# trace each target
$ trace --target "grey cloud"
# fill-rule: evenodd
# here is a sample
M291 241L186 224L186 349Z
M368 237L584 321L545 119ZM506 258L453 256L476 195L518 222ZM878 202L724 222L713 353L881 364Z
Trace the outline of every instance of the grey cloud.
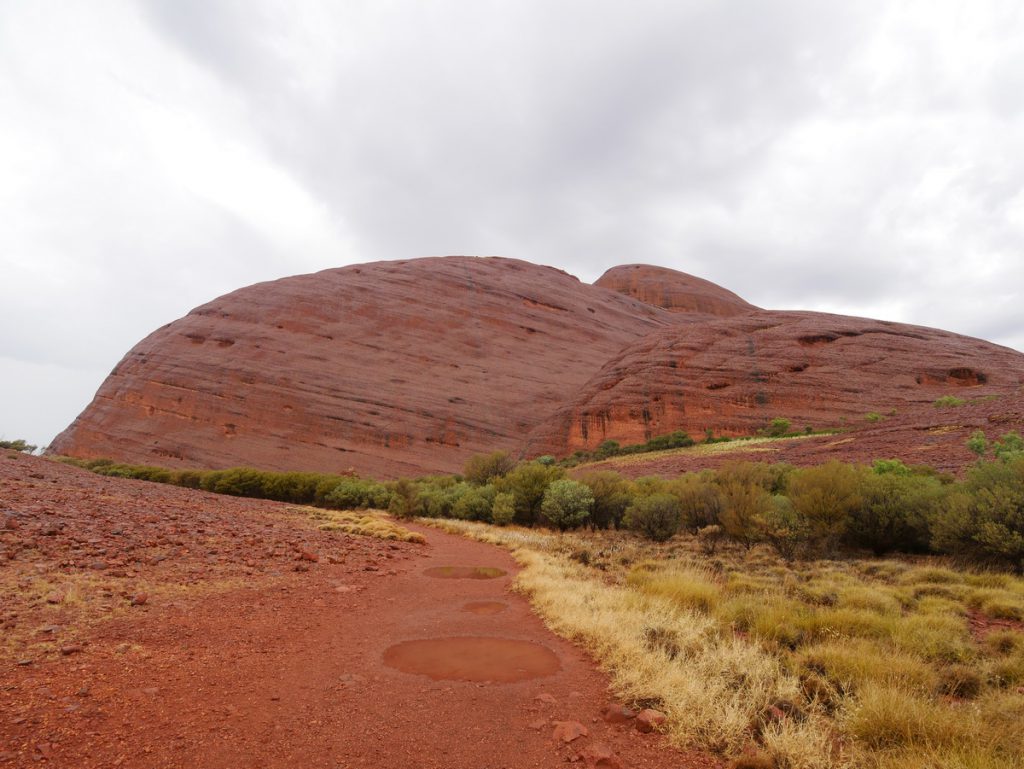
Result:
M1024 20L1012 2L974 2L966 16L957 0L925 4L823 3L816 0L637 2L594 1L285 2L278 0L140 0L133 6L97 6L86 11L43 0L0 10L0 219L0 266L17 279L0 290L0 355L32 364L25 376L48 376L46 365L104 371L151 329L226 291L255 281L357 261L451 253L501 254L556 265L590 282L619 262L652 262L712 279L761 306L887 313L1024 348L1024 326L1015 289L1024 282L1024 129L1019 86ZM35 320L22 334L8 331L25 316Z

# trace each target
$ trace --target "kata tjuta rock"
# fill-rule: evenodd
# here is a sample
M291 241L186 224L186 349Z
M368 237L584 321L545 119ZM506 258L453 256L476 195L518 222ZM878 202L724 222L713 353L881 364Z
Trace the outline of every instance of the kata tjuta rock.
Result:
M382 478L459 470L470 455L504 448L518 456L561 455L611 439L630 444L678 429L729 435L751 434L775 417L789 418L795 426L831 427L858 415L926 404L948 393L977 397L1012 392L1024 382L1024 355L1004 347L934 329L817 313L763 311L713 283L663 268L635 264L611 269L592 286L553 268L503 258L443 257L356 265L254 285L213 300L143 339L117 366L85 411L51 444L51 453L177 467L219 468L242 465L274 470L346 471Z

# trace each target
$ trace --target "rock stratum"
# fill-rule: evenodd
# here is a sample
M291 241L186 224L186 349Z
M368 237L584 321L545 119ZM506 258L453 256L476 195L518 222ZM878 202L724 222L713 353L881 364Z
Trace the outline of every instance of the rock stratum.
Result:
M851 426L871 412L890 417L922 407L947 394L982 402L1019 397L1024 379L1024 354L988 342L925 327L818 313L762 310L715 284L665 268L635 265L612 268L592 286L556 269L503 258L443 257L356 265L254 285L213 300L146 337L118 364L84 412L51 444L51 453L177 467L218 468L242 464L272 470L351 471L382 478L459 470L470 455L502 449L524 457L594 448L606 439L633 444L680 428L693 434L750 435L778 416L814 428Z

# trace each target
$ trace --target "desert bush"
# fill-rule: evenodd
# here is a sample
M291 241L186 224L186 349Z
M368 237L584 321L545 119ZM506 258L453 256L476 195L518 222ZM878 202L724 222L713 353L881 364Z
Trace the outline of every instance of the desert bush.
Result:
M681 527L695 533L700 528L716 524L719 518L722 502L718 488L707 475L689 473L665 485L665 491L679 499L681 514Z
M966 481L950 494L944 508L934 517L931 529L931 544L937 551L968 557L978 561L1010 567L1018 572L1024 571L1024 458L1003 462L982 462L972 469Z
M789 433L791 426L791 420L780 417L776 417L771 420L768 425L763 431L764 435L771 437L783 437Z
M809 540L821 552L833 552L848 527L852 514L862 505L862 489L865 470L854 466L833 461L823 465L801 469L793 472L788 481L788 496L796 514L806 521Z
M776 495L770 498L770 504L765 505L763 512L752 522L757 533L756 538L770 544L780 556L788 561L792 560L803 552L811 538L811 531L806 519L797 514L790 500L783 495Z
M721 499L721 509L719 515L719 522L726 534L742 544L748 549L759 540L763 530L763 523L766 516L774 511L774 503L771 494L760 485L753 483L745 483L739 480L730 480L723 483L719 475L719 488Z
M599 471L585 474L578 479L589 487L594 500L590 517L591 524L595 529L620 528L626 509L631 502L630 484L617 473L610 471Z
M491 512L491 522L498 526L505 526L510 524L514 521L515 515L515 505L514 496L509 493L496 493L493 502Z
M332 490L324 496L324 505L337 509L360 509L371 508L386 509L390 503L391 495L387 487L382 484L371 481L355 478L343 478L335 484Z
M534 462L525 462L518 465L504 477L496 479L494 484L498 492L513 493L516 509L515 523L531 526L541 518L544 495L549 485L564 476L564 470L558 467L547 466Z
M214 471L205 475L201 482L204 489L216 493L244 497L263 498L265 474L259 470L243 467L237 467L219 471Z
M484 485L498 478L505 476L514 469L516 462L506 451L496 451L488 454L478 454L471 457L464 466L463 475L466 481L475 485Z
M541 511L546 520L561 530L578 527L587 519L594 503L594 497L588 485L569 479L560 479L552 482L546 489L542 500Z
M387 511L399 518L410 518L417 514L420 490L415 482L409 479L402 478L392 484L390 490L390 499Z
M489 521L496 492L494 485L476 486L470 486L463 490L454 503L451 514L455 519L477 521Z
M909 468L895 469L887 468L880 472L877 461L874 470L861 478L861 502L849 509L846 536L847 541L855 546L868 548L878 555L894 550L906 552L927 552L929 547L931 519L944 498L945 488L936 478L910 474Z
M17 439L13 440L0 440L0 449L5 449L25 453L33 453L38 447L35 445L29 444L23 439Z
M933 403L934 407L941 408L958 407L963 405L967 402L963 399L952 395L947 395L936 399Z
M698 543L702 553L708 556L714 555L720 542L724 535L724 531L720 525L712 524L698 529L696 533Z
M665 541L672 537L679 529L681 512L678 499L670 494L656 493L648 496L636 498L626 511L624 521L627 527L641 533L654 541Z

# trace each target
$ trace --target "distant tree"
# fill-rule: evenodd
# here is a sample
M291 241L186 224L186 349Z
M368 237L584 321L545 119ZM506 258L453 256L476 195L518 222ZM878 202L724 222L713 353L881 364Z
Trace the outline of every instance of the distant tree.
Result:
M624 522L629 528L643 534L654 541L667 541L679 530L680 520L680 502L675 496L665 493L656 493L651 495L637 498L626 511Z
M514 521L515 515L515 502L513 494L505 492L496 494L492 505L491 516L491 522L498 526L505 526L510 524Z
M496 451L489 454L478 454L469 458L462 472L467 482L477 485L484 485L495 479L507 475L516 465L515 461L506 451Z
M390 513L400 518L411 518L417 514L419 490L416 482L403 478L395 482L391 488L391 497L388 509Z
M9 441L5 440L0 440L0 449L6 449L26 453L33 453L38 447L35 445L28 444L24 439L17 439Z
M806 521L810 537L822 553L833 550L846 531L853 515L863 502L862 489L867 471L863 468L836 461L831 461L825 464L796 471L790 476L788 483L788 496L796 514Z
M498 492L513 493L516 511L515 522L520 524L529 526L536 522L541 514L541 507L545 492L551 483L563 477L564 471L556 466L547 466L533 462L525 462L518 465L504 477L496 479L494 484Z
M455 503L452 510L452 517L463 520L486 521L490 520L492 507L496 492L493 484L479 487L470 487L461 494Z
M552 482L545 491L542 502L542 514L551 523L563 531L580 525L589 517L594 501L594 497L588 485L569 479L561 479Z
M771 437L780 437L785 436L789 432L791 425L790 420L782 417L776 417L771 420L769 424L764 430L764 434Z
M619 528L626 510L632 499L628 482L617 473L612 471L590 472L578 479L590 488L594 501L590 518L591 525L595 528Z

